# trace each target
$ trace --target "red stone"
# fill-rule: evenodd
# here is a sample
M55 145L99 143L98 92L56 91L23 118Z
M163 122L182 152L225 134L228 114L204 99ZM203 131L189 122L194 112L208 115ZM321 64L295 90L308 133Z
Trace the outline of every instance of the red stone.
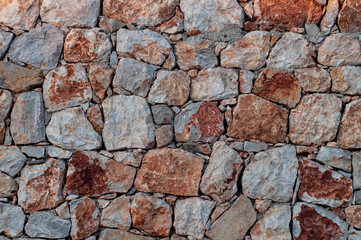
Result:
M342 32L352 33L356 33L361 31L361 0L345 0L342 5L342 8L339 13L338 18L338 25L340 28Z

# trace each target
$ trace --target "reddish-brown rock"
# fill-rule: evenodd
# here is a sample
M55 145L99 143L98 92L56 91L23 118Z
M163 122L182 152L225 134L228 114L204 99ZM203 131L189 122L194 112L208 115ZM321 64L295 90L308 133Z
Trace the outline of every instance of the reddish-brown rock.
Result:
M134 198L131 208L132 222L134 228L144 231L152 236L166 237L169 235L170 229L172 226L172 209L165 201L153 196L140 193L137 193Z
M272 101L282 104L289 108L294 108L300 100L301 94L301 88L299 83L297 79L291 74L285 71L267 68L263 71L254 84L253 91L254 94L266 99Z
M40 0L5 0L0 2L0 23L13 28L17 29L28 30L34 26L39 15L40 9L39 10Z
M317 204L327 205L333 207L343 207L347 206L353 195L352 180L346 177L335 171L332 171L323 166L319 164L306 159L300 159L299 172L301 183L298 193L298 196L301 200Z
M264 142L270 142L275 143L280 142L284 142L287 134L288 116L288 112L285 108L280 107L275 104L253 95L249 94L238 96L238 102L233 111L233 120L231 125L227 132L227 135L233 137L244 140L258 140Z
M99 65L92 65L89 70L89 81L93 90L95 94L101 102L104 98L106 92L111 82L112 82L114 73L112 69L108 68L105 68Z
M87 115L89 120L93 126L96 131L100 134L102 134L104 123L100 105L93 105L93 106L87 109Z
M346 222L352 226L353 226L359 229L361 228L361 205L354 205L350 206L345 209L346 217Z
M11 198L15 195L16 195L18 189L18 185L15 180L6 174L0 171L0 196L1 198L5 198L9 197Z
M360 118L361 110L361 100L356 100L346 105L345 111L339 128L338 136L337 141L339 145L340 143L341 148L348 149L357 148L361 148L361 122Z
M185 196L197 196L199 187L204 160L201 158L195 155L180 149L162 148L148 151L144 156L141 167L137 174L135 182L135 186L138 191L149 192L157 192Z
M65 189L68 194L76 194L82 196L97 196L103 194L115 192L122 193L126 193L131 188L136 171L136 169L108 158L96 152L88 152L76 151L70 160L67 175L67 180Z
M342 8L339 13L338 18L338 25L340 28L342 32L355 33L360 32L361 30L361 1L359 0L345 0L342 5Z
M303 90L307 92L326 92L330 89L331 85L331 79L330 75L326 69L320 68L304 68L300 69L295 69L294 72L295 77L297 78Z

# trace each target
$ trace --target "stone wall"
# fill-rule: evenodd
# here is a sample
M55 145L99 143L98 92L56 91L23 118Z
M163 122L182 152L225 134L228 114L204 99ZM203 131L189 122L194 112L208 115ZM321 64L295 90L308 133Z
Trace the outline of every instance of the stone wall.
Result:
M0 240L17 239L101 239L148 240L152 239L275 240L361 239L361 68L361 0L135 0L0 0Z

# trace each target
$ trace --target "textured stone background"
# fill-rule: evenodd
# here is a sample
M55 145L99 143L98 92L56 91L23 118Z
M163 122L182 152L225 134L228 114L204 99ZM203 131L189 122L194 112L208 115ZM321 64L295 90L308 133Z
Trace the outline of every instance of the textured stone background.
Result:
M276 240L361 239L361 74L361 0L201 0L0 0L0 240L15 239L102 239L147 240L151 239Z

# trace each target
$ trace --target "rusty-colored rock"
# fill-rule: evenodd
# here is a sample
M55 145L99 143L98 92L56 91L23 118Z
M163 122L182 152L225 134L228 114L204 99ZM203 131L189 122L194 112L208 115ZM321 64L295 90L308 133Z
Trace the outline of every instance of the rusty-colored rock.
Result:
M103 210L101 216L101 221L100 225L103 227L116 228L127 231L130 227L131 223L130 206L130 197L128 196L122 196L118 198L117 198L104 209Z
M6 174L0 171L0 196L1 198L5 198L9 197L11 198L15 195L16 195L18 189L18 185L13 178L12 178Z
M354 205L350 206L345 209L346 217L346 222L352 226L353 226L359 229L361 228L361 205Z
M100 134L102 134L104 123L102 114L101 107L100 105L93 105L93 106L87 109L87 116L90 122L93 126L96 131Z
M295 76L298 80L303 90L307 92L326 92L330 89L331 85L331 79L330 75L326 69L320 68L304 68L300 69L295 69L294 72Z
M342 32L352 33L356 33L361 31L361 1L359 0L344 0L342 4L342 8L339 13L338 18L338 25L340 28Z
M348 149L357 148L361 148L361 123L360 119L361 109L361 100L355 100L346 105L342 120L340 124L337 140L337 143L340 144L341 148Z
M39 10L40 0L25 0L27 1L21 0L4 0L6 1L1 1L0 6L0 23L13 28L17 29L28 30L34 26L39 15L40 9Z
M204 160L201 158L195 155L180 149L161 148L148 151L144 156L141 167L137 174L135 182L135 186L138 191L149 192L158 192L176 195L187 196L197 196L199 187Z
M114 71L110 68L105 68L99 65L91 65L91 66L89 70L89 81L93 90L95 94L101 102L104 98L106 92L113 79Z

